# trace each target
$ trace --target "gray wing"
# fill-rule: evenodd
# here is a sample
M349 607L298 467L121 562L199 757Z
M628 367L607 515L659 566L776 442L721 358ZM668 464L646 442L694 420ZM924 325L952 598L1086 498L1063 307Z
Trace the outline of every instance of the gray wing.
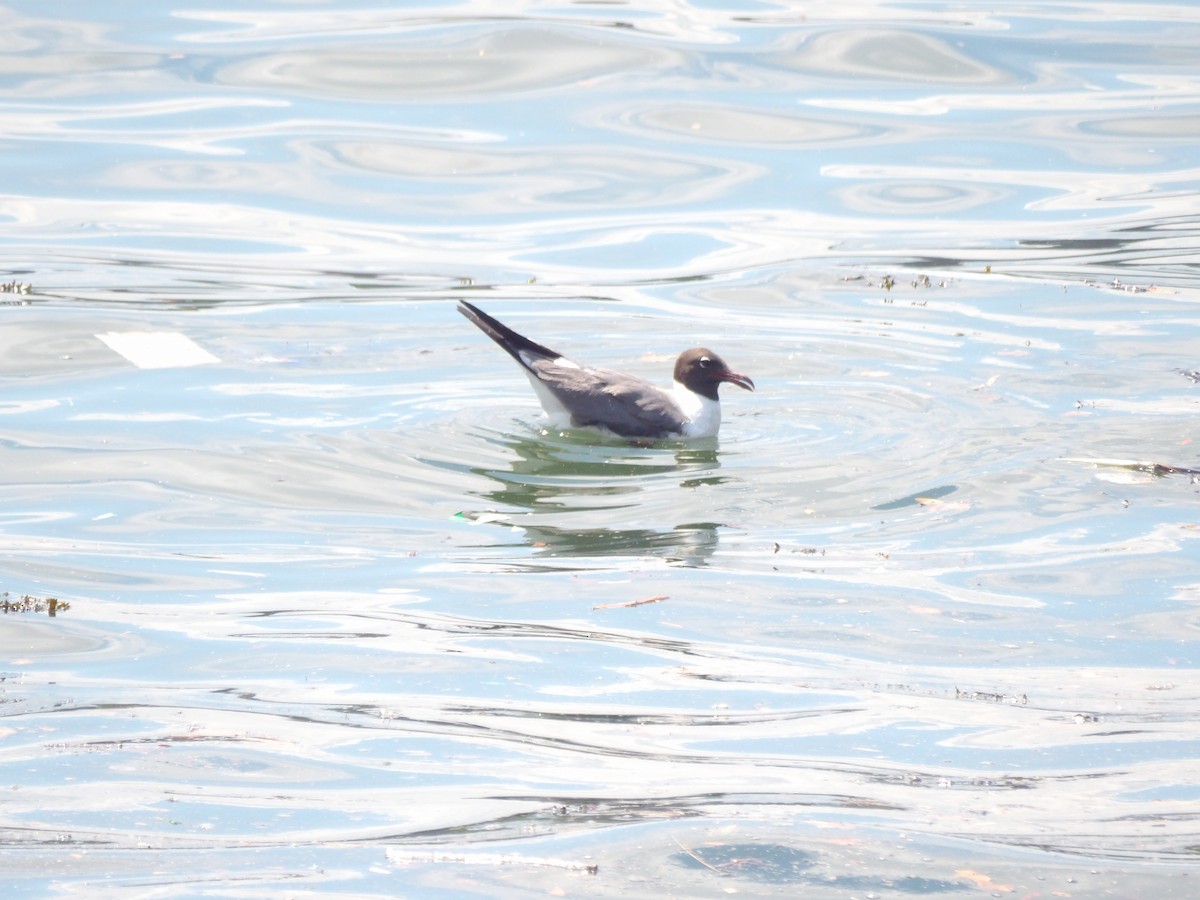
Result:
M539 379L560 401L568 410L576 427L602 426L622 436L656 438L680 433L686 419L670 394L643 379L606 369L565 366L550 360L535 360L530 366Z

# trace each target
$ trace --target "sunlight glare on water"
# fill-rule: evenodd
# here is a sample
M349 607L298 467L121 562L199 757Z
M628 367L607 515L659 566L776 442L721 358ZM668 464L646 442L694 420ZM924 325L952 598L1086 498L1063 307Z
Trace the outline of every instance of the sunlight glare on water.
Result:
M186 6L11 3L3 9L2 301L0 740L6 796L0 827L11 896L322 892L377 896L778 896L1186 896L1196 863L1198 585L1195 434L1200 401L1197 236L1200 13L1187 4L1073 3L988 9L919 3L444 3L424 7L206 0ZM754 394L725 386L719 439L642 444L550 429L514 362L453 309L462 298L566 356L666 383L681 348L708 345L757 383Z

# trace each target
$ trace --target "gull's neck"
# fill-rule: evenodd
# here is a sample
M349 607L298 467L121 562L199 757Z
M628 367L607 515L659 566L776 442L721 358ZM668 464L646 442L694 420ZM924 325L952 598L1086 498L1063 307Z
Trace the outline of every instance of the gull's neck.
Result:
M718 432L721 422L721 409L719 401L705 397L694 392L677 380L673 385L672 396L686 420L681 436L688 438L714 437Z

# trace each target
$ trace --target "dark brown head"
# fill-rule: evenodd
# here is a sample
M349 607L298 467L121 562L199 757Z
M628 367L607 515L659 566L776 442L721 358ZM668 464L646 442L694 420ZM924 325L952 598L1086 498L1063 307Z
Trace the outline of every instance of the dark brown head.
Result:
M674 379L695 393L713 400L718 400L718 387L723 382L730 382L750 391L754 391L754 383L748 376L732 371L720 356L705 348L692 348L681 353L676 362L674 372Z

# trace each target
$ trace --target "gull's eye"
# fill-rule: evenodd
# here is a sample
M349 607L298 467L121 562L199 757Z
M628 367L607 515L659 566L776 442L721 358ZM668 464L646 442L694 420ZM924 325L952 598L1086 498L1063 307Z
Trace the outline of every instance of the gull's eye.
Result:
M703 368L707 368L711 363L711 359L706 356L700 358L699 365Z

